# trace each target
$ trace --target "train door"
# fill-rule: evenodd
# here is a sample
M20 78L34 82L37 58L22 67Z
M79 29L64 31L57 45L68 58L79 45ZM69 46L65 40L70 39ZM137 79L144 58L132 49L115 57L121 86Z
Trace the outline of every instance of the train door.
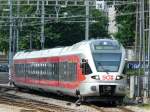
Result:
M85 74L87 74L87 72L85 72L92 69L90 69L86 68L86 67L88 63L84 63L83 60L83 58L82 60L80 55L75 58L77 65L77 79L78 83L79 83L84 80L85 80ZM89 70L87 70L87 69L88 69Z
M70 76L68 75L70 74L69 71L69 60L68 56L63 56L65 57L60 57L59 60L59 87L64 88L70 87L69 86L69 82L72 80L69 80Z
M74 81L79 83L79 75L78 75L80 71L79 70L79 65L80 67L79 63L80 63L78 56L74 56L72 59L73 64L72 62L72 68L71 68L74 72L71 73L73 74L72 81Z
M69 89L73 88L72 89L77 86L78 82L78 74L77 76L78 72L78 60L76 56L63 56L65 57L61 57L59 61L59 86L62 88L71 88Z

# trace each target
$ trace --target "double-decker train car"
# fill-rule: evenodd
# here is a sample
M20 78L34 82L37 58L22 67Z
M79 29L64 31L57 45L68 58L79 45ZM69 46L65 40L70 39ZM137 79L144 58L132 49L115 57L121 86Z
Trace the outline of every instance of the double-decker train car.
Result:
M94 40L84 41L80 42L68 47L56 48L44 50L34 51L28 52L24 51L16 53L13 59L13 69L12 73L13 77L12 80L15 86L22 88L27 88L46 91L46 92L50 92L79 97L79 103L81 100L92 101L121 101L125 95L126 91L126 80L123 73L124 68L125 64L125 50L123 46L116 40L108 39L92 39Z

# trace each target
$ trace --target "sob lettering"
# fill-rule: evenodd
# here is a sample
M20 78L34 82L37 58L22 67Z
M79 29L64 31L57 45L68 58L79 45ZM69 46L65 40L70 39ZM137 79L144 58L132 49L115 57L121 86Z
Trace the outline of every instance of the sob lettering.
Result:
M102 79L105 80L113 80L113 76L111 75L103 75Z

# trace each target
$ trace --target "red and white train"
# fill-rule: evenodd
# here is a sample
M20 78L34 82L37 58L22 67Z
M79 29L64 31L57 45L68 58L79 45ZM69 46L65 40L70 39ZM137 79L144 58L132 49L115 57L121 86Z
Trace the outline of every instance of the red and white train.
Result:
M104 101L121 101L125 95L126 91L126 80L123 73L125 62L125 50L123 46L116 40L108 39L97 39L95 40L83 41L68 47L56 48L29 52L23 51L16 54L13 59L13 82L15 86L22 88L27 88L46 91L48 92L59 93L66 95L75 96L80 97L80 99L90 101L92 100L97 101L97 100Z

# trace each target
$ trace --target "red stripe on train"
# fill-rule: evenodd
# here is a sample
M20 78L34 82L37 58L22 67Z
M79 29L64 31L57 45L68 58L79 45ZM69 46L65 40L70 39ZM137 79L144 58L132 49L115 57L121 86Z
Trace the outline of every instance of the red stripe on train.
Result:
M72 89L77 87L77 85L78 87L80 83L78 82L85 80L85 76L82 73L82 71L80 67L80 57L76 55L70 55L70 56L54 57L39 58L31 59L26 59L14 60L14 64L23 64L38 63L42 63L57 62L73 62L77 63L77 80L73 82L62 82L47 80L37 80L29 78L26 78L26 80L22 78L20 78L14 77L16 81L29 84L42 85L58 87L68 88Z

